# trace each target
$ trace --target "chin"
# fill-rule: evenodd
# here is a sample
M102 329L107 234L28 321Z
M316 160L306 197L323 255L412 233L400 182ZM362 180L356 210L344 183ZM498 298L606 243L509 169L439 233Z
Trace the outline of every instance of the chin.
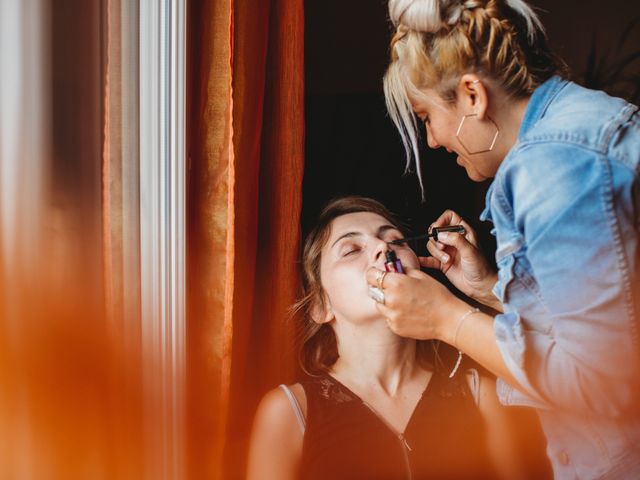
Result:
M470 174L469 178L473 181L479 183L481 183L488 179L490 177L485 177L480 175L476 175L472 176Z
M348 319L349 323L360 325L367 324L379 320L380 318L384 318L378 310L374 300L367 296L365 302L367 302L360 305L355 309L352 308L347 311L342 312L341 318Z
M488 177L484 176L475 170L473 170L467 167L465 167L466 173L470 180L480 183L485 181Z

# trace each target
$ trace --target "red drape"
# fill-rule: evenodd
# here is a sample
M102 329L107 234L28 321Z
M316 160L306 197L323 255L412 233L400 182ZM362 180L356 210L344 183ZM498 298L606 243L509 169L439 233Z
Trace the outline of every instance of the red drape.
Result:
M295 368L292 326L287 322L289 305L295 300L304 149L303 34L303 0L245 0L208 2L195 0L189 3L189 195L189 312L188 316L189 454L190 475L194 478L241 478L244 474L248 436L255 407L264 390L291 379Z

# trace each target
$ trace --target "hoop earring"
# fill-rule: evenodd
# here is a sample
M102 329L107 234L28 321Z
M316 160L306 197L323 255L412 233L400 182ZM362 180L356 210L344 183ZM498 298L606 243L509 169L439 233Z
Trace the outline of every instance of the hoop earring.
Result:
M462 138L462 133L463 127L467 121L468 118L477 117L477 113L472 114L464 115L461 120L455 136L466 151L470 155L474 155L487 152L492 151L495 145L500 132L497 125L490 117L486 117L491 124L493 128L491 129L495 129L495 133L492 133L492 139L488 148L483 148L481 147L473 152L467 145L469 144L468 139L466 145Z

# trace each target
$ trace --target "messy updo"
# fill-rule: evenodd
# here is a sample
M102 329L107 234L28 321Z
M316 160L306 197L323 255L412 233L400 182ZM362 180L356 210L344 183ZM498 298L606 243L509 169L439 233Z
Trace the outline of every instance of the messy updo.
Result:
M457 84L464 73L476 73L501 86L513 98L525 98L551 76L564 72L565 67L548 47L545 34L539 19L528 4L521 0L389 0L389 16L396 29L390 46L391 62L384 78L385 98L389 114L401 134L407 157L407 168L414 157L419 176L417 133L417 123L408 96L420 98L424 89L434 89L446 102L455 102Z

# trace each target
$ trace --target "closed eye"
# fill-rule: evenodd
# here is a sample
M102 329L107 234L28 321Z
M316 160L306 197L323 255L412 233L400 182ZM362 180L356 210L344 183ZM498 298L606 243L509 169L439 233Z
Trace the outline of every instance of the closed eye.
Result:
M349 249L344 253L341 255L344 257L358 253L361 249L356 247L356 248Z
M383 235L382 238L385 242L390 242L402 239L404 238L404 235L396 229L390 229L386 232L386 235Z

